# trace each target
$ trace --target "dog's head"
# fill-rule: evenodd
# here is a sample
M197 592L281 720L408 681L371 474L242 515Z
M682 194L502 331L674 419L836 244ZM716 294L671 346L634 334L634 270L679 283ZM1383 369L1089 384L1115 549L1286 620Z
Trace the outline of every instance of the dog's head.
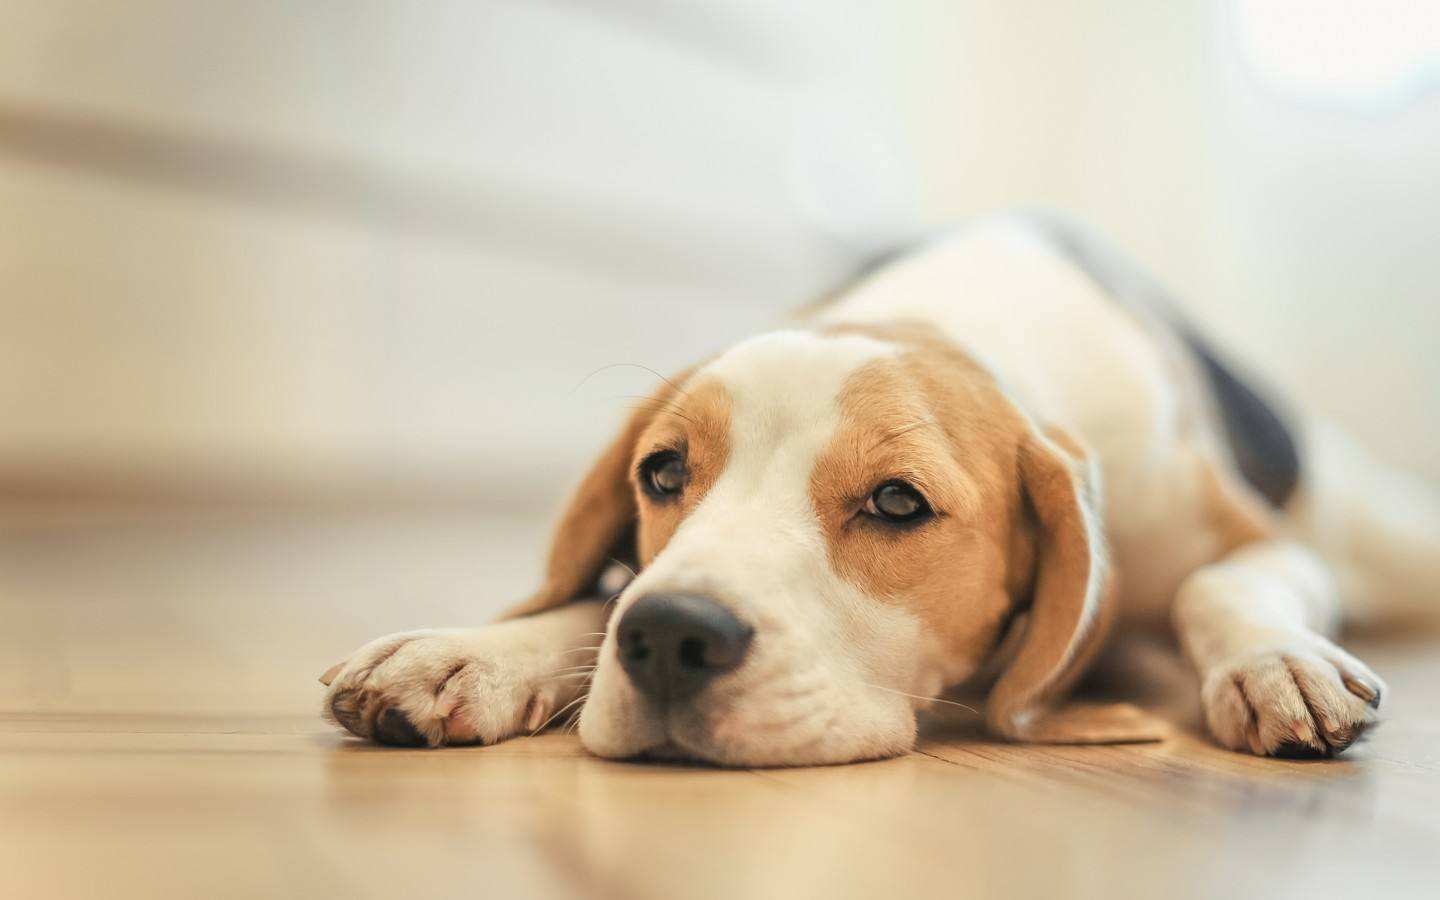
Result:
M1107 570L1092 497L1093 478L1076 443L1033 422L1006 397L989 373L953 346L917 327L785 331L751 339L665 387L634 416L584 480L558 527L545 587L518 612L542 610L583 593L611 557L634 559L638 573L615 603L579 728L584 745L601 756L680 755L734 765L799 764L845 761L904 753L915 741L915 710L926 698L994 663L1003 667L989 697L986 720L998 733L1022 739L1066 688L1097 642L1107 617Z

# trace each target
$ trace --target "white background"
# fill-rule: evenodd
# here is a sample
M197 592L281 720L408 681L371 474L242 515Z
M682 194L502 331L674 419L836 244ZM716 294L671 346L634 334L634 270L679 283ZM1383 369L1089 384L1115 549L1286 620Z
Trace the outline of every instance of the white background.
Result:
M1309 409L1347 425L1383 456L1440 477L1440 97L1421 83L1374 104L1323 89L1334 42L1309 50L1300 13L1254 38L1241 5L1182 1L685 3L639 0L454 3L350 3L9 0L0 32L0 491L120 483L152 488L467 492L498 504L556 500L650 376L610 365L631 362L669 371L772 323L877 249L958 218L1014 205L1055 207L1095 224L1148 264L1235 355ZM1267 78L1267 64L1299 58L1321 87Z

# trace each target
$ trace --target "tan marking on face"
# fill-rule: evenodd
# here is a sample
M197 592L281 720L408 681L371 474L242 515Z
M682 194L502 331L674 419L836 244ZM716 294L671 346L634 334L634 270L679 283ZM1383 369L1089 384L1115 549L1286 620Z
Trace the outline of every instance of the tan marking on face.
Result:
M959 350L919 328L886 329L885 338L901 341L907 350L898 357L869 364L850 378L840 398L842 426L817 463L810 490L836 571L870 595L912 611L940 641L949 673L962 676L976 669L997 644L1014 608L1027 593L1034 566L1035 536L1018 476L1017 449L1027 426L984 371ZM895 478L919 488L937 515L915 526L893 526L866 515L861 508L876 486Z
M678 452L685 461L689 474L684 491L671 501L659 502L646 495L637 484L632 485L638 502L637 552L640 565L648 565L664 548L680 524L701 502L724 469L730 455L731 397L718 381L708 380L692 385L687 385L664 403L636 441L631 462L632 481L640 462L657 451L670 450Z

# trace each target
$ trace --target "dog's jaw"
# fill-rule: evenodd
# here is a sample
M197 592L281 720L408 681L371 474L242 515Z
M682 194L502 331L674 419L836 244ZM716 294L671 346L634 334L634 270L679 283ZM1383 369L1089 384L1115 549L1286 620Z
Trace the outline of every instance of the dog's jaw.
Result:
M636 693L617 665L601 665L580 719L579 734L585 748L598 756L616 759L650 758L695 760L725 766L791 766L833 764L894 756L910 751L916 738L916 724L912 702L902 694L866 691L863 685L841 689L812 671L778 684L771 691L726 691L722 683L713 694L668 709Z

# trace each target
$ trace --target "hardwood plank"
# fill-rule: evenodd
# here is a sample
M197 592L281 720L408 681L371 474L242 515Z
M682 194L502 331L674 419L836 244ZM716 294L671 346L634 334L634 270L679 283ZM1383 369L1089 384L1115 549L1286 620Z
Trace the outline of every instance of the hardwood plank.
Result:
M1164 743L1113 747L1025 747L994 743L978 732L974 716L952 708L928 717L918 751L899 759L827 768L727 771L697 766L622 764L589 757L572 734L551 733L486 748L418 751L378 748L339 736L313 713L321 693L308 664L331 654L339 637L326 618L350 602L349 629L395 613L384 589L352 590L360 582L399 583L402 572L434 567L451 575L419 582L410 615L433 614L467 571L445 557L470 552L466 534L499 533L512 526L398 521L345 528L328 518L277 525L262 521L182 527L51 524L41 537L15 532L0 560L0 610L6 623L46 627L5 638L16 667L50 673L59 691L34 692L21 679L0 691L0 898L199 896L482 896L659 898L949 896L1198 897L1430 896L1440 841L1440 654L1425 640L1354 645L1392 684L1388 723L1338 761L1264 761L1221 750L1198 734L1193 682L1162 648L1142 647L1110 672L1101 689L1133 696L1179 723ZM496 552L483 560L500 582L521 582L517 558ZM125 693L105 688L106 671L129 659ZM231 659L242 659L246 677L226 689ZM179 586L165 593L145 590L179 574Z

